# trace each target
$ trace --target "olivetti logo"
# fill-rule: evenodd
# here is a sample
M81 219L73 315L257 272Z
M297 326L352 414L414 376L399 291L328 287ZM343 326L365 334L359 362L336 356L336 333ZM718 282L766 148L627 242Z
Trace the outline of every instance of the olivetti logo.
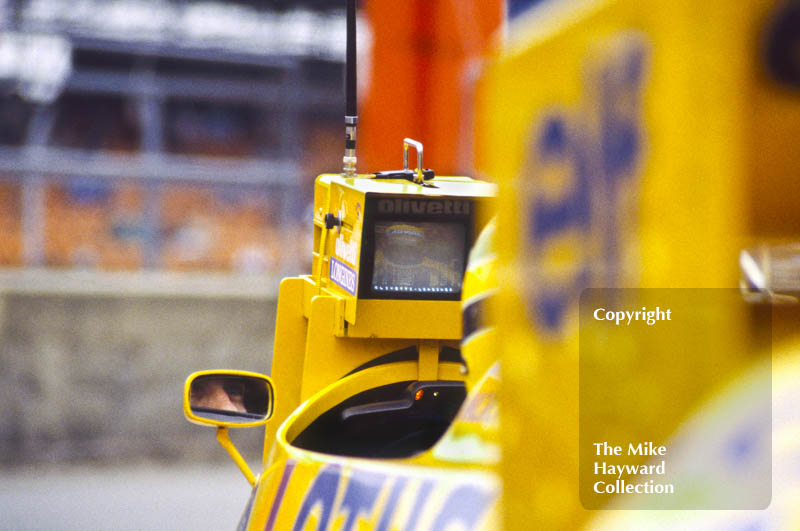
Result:
M471 206L471 202L467 200L421 200L397 198L391 199L382 199L378 201L377 210L379 214L445 215L466 215L470 214Z

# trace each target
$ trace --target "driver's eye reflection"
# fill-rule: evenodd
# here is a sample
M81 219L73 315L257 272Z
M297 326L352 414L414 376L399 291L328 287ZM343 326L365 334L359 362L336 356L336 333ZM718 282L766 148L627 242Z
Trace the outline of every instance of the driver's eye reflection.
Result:
M208 409L227 412L242 413L250 413L258 415L266 414L268 409L268 396L267 385L263 380L225 376L208 375L199 377L193 381L190 390L190 407L194 409Z
M192 386L191 393L191 405L194 407L203 407L227 411L246 412L247 410L244 404L244 385L240 382L230 382L220 378L209 378L204 380L199 380Z
M228 382L223 385L224 391L233 399L234 397L240 399L244 398L244 384L237 382Z

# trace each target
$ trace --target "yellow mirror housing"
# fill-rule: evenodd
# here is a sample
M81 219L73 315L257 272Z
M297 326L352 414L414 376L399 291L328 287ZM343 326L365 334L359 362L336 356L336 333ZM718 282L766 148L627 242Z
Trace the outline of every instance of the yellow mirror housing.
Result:
M246 428L265 424L271 416L274 402L274 387L270 377L254 372L235 370L208 370L193 373L187 379L184 387L183 408L186 419L196 424L220 427Z

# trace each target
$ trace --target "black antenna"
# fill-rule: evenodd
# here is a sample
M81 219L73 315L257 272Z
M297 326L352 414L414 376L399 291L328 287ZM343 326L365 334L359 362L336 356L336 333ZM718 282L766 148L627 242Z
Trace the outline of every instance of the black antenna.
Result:
M346 71L345 95L346 99L345 122L346 137L345 142L345 155L343 159L343 172L345 176L356 176L356 132L358 119L357 112L357 88L356 65L356 0L347 0L347 30L346 61L345 65Z

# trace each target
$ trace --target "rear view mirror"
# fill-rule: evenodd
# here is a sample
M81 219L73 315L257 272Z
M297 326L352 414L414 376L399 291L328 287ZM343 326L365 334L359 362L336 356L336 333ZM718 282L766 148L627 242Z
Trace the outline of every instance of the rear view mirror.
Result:
M189 376L186 381L184 395L184 412L188 420L199 424L229 427L248 427L264 424L271 415L273 403L273 388L271 380L266 376L256 373L241 371L202 371Z

